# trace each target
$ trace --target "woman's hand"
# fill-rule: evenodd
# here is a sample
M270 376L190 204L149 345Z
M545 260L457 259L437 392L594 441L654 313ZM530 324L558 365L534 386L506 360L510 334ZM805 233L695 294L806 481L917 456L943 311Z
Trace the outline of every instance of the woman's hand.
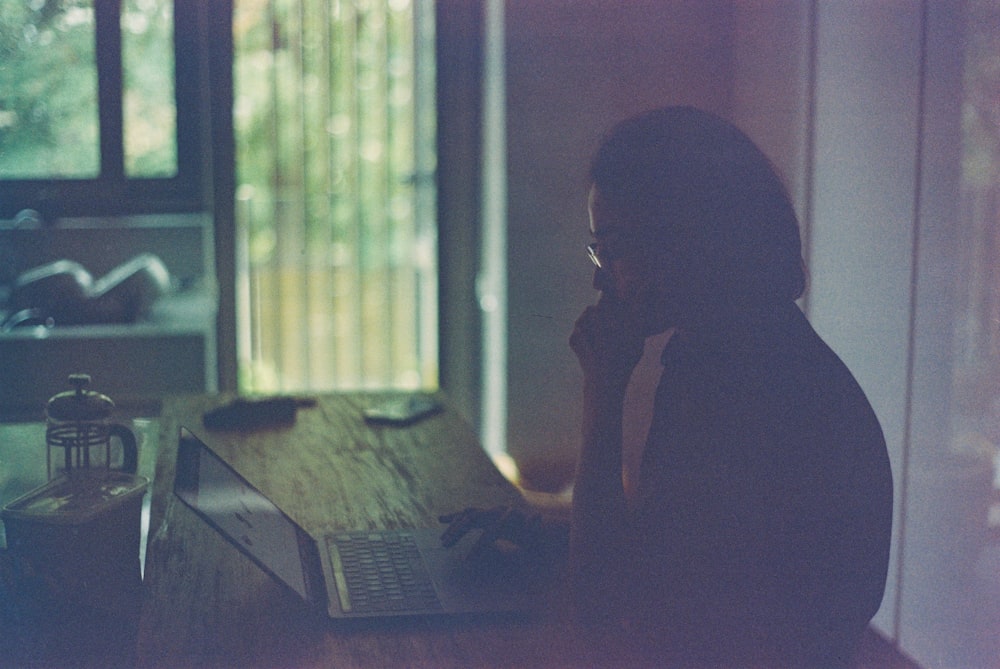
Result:
M603 293L597 303L586 308L576 322L569 344L577 356L587 383L607 384L611 387L624 391L633 370L643 355L645 338L622 303Z
M481 530L481 534L469 552L469 558L474 559L482 556L488 552L499 548L498 542L506 542L510 551L517 548L532 548L538 541L539 519L537 515L529 516L523 512L508 506L499 506L488 509L470 507L458 512L440 516L439 521L450 524L441 536L442 545L450 547L456 544L469 532Z

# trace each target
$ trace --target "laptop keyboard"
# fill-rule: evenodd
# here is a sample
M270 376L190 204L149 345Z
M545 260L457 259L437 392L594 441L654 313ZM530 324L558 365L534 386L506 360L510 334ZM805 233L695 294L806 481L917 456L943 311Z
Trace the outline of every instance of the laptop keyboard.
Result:
M367 614L441 611L441 605L414 538L405 532L347 532L326 537L341 609L346 613Z

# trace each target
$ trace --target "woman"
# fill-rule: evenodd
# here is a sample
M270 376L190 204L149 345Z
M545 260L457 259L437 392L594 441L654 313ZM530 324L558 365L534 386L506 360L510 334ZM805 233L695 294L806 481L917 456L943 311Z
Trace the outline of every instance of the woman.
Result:
M570 557L577 611L582 621L609 627L677 666L843 667L848 665L857 641L881 603L887 570L892 510L892 481L883 435L873 410L848 369L813 330L795 304L805 287L797 219L784 187L766 157L742 132L718 117L686 106L655 110L620 123L602 144L591 167L589 256L595 265L594 285L601 297L579 317L570 341L583 371L583 431L571 516ZM622 413L626 389L647 337L672 330L663 354L663 369L635 493L627 499L622 482ZM463 525L483 524L485 517L466 513Z

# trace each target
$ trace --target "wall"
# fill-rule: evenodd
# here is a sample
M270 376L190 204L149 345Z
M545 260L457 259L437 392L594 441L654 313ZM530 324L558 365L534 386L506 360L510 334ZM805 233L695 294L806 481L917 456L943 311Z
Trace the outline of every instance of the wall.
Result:
M914 215L920 105L921 10L918 3L900 2L868 6L851 3L821 5L818 16L814 196L811 239L809 316L818 331L844 359L867 393L883 425L897 483L904 461L908 382L908 367L914 240ZM898 575L894 569L890 575L890 596L877 619L884 628L891 629L892 599ZM896 483L896 538L900 532L901 489ZM894 544L894 558L898 556L898 539Z

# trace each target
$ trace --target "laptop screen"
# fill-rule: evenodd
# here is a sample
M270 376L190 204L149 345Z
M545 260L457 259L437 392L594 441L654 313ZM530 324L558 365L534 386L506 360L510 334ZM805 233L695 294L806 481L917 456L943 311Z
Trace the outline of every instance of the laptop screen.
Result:
M186 428L181 428L174 491L180 499L219 531L226 538L261 567L275 576L308 601L316 601L312 589L316 587L316 578L310 578L304 563L310 550L317 551L312 538L274 504Z

